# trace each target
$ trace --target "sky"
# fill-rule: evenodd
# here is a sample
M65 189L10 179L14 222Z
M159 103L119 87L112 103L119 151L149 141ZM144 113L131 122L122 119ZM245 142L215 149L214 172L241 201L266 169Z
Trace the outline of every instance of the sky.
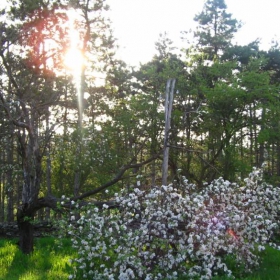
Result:
M159 38L159 34L167 32L168 37L174 42L174 46L180 47L187 47L186 43L181 40L181 31L187 31L195 28L194 16L202 11L205 0L106 0L111 9L109 14L112 22L112 27L114 31L114 35L118 40L119 49L118 56L130 65L138 66L140 62L143 63L150 61L155 53L155 43ZM233 43L237 43L241 45L245 45L260 37L261 41L260 48L264 50L268 49L273 38L280 39L280 0L224 0L228 7L227 12L232 13L232 17L243 22L243 26L236 34Z

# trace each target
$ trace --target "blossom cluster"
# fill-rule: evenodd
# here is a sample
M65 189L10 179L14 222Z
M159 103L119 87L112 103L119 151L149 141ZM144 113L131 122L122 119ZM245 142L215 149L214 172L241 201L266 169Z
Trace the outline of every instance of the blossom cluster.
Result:
M256 169L240 184L230 182L220 178L208 185L201 191L184 179L180 185L155 187L145 191L135 188L130 192L115 193L115 199L119 209L110 209L105 203L101 209L94 206L88 206L82 209L74 208L80 211L80 217L76 222L76 216L73 210L67 232L71 236L73 245L77 250L78 256L73 262L76 268L76 273L70 278L99 279L175 279L182 276L190 278L211 279L214 275L223 274L230 276L234 276L230 263L234 262L234 266L249 272L259 264L258 252L264 250L266 245L276 246L271 242L271 238L279 225L279 207L280 189L267 184L262 181L262 171Z

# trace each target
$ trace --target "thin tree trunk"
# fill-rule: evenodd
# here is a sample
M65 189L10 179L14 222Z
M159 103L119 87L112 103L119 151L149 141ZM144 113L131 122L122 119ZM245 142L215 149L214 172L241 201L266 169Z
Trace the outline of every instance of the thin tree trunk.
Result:
M253 115L252 111L253 111L252 107L252 103L251 105L250 103L249 112L251 123L249 129L250 133L249 131L250 139L249 138L250 151L250 157L251 169L254 165L254 159L253 161L254 155L254 148L253 150L254 145L254 141L253 128L253 124L255 121L255 119L253 119Z
M168 168L169 150L168 141L169 133L171 126L171 115L172 109L173 99L175 84L175 79L168 79L166 87L165 108L165 126L164 147L163 159L162 172L162 185L167 185L168 173Z
M17 175L16 180L17 191L16 194L17 192L16 197L16 204L17 208L16 206L17 209L20 205L20 202L22 194L21 192L22 184L21 186L22 182L21 179L19 175ZM18 152L17 155L17 163L20 167L20 157Z
M278 140L277 139L276 152L277 155L276 168L277 169L276 174L278 176L280 176L280 141Z
M6 221L6 211L5 207L6 193L5 191L6 179L5 173L2 171L1 170L0 177L0 183L2 186L2 202L4 202L0 205L2 217L3 222L4 221ZM6 158L6 152L3 152L2 155L2 159L1 159L3 163L5 163L7 159Z
M264 141L262 141L261 143L260 141L259 148L259 158L258 167L261 167L265 160L265 148ZM265 103L262 109L261 122L261 126L260 131L261 133L264 129L265 122L266 116L266 112Z
M4 222L4 189L2 179L2 175L0 172L0 222Z
M47 145L46 152L47 163L46 166L46 178L47 192L48 196L51 195L51 165L50 148L50 140L49 140ZM49 111L46 116L46 127L47 135L48 139L50 137L49 132ZM50 218L50 208L46 208L46 219L49 220Z
M13 210L14 200L13 198L14 194L13 175L13 168L12 168L14 164L13 161L13 133L14 132L10 131L10 140L8 144L7 142L8 147L7 148L7 160L8 166L6 182L7 203L7 220L8 222L12 222L14 219L14 215ZM9 129L12 130L12 127Z
M275 156L275 147L276 147L275 143L272 143L271 148L271 166L270 170L272 171L270 171L272 176L275 176L276 175L275 168L275 159L276 161Z

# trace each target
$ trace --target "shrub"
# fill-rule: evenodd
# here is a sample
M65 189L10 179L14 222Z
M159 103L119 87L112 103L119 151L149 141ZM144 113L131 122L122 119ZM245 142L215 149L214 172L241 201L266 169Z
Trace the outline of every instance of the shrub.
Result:
M75 211L72 211L72 221L67 229L71 237L73 245L77 250L79 257L73 260L76 267L76 273L69 278L102 279L176 279L179 275L184 277L206 279L210 279L215 275L220 274L233 275L232 267L238 266L243 272L249 272L259 265L258 251L264 250L266 244L276 246L270 242L272 236L278 225L278 220L280 189L267 184L262 181L262 171L255 169L241 184L231 183L220 178L205 186L202 191L198 191L195 185L191 184L184 178L176 189L172 185L151 188L147 191L142 191L136 188L130 193L122 192L121 195L115 194L115 199L120 209L110 209L105 203L101 209L89 205L80 210L80 219L75 223Z

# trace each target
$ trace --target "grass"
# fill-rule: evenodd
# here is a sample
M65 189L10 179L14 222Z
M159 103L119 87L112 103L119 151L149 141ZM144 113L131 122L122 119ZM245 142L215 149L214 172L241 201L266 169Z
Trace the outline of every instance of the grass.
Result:
M62 240L62 247L59 246L59 242L53 238L46 237L44 238L36 239L34 252L28 256L21 253L19 250L15 240L0 239L0 280L47 280L68 279L68 276L72 271L69 261L74 255L71 245L70 240Z
M267 247L265 251L263 251L260 255L262 260L259 268L251 274L246 275L241 278L235 278L235 280L280 280L280 251L272 248L271 247ZM232 279L234 278L229 278L225 276L222 276L218 277L214 277L213 280L227 280ZM238 274L238 268L234 268L237 270L233 271L235 275Z
M58 245L61 243L54 238L48 237L43 237L45 238L36 239L34 253L27 256L22 254L19 250L15 240L0 239L0 280L47 280L68 279L68 275L72 273L72 269L69 262L69 259L74 257L74 253L72 249L70 240L62 240L62 247ZM259 269L252 274L238 279L249 280L280 280L280 252L272 248L268 247L266 251L262 252L262 258L263 260ZM224 277L216 277L212 280L227 280L230 278Z
M260 267L252 276L248 276L248 277L243 279L250 280L279 280L280 278L280 251L274 249L270 247L268 247L262 254L263 259L262 263Z

